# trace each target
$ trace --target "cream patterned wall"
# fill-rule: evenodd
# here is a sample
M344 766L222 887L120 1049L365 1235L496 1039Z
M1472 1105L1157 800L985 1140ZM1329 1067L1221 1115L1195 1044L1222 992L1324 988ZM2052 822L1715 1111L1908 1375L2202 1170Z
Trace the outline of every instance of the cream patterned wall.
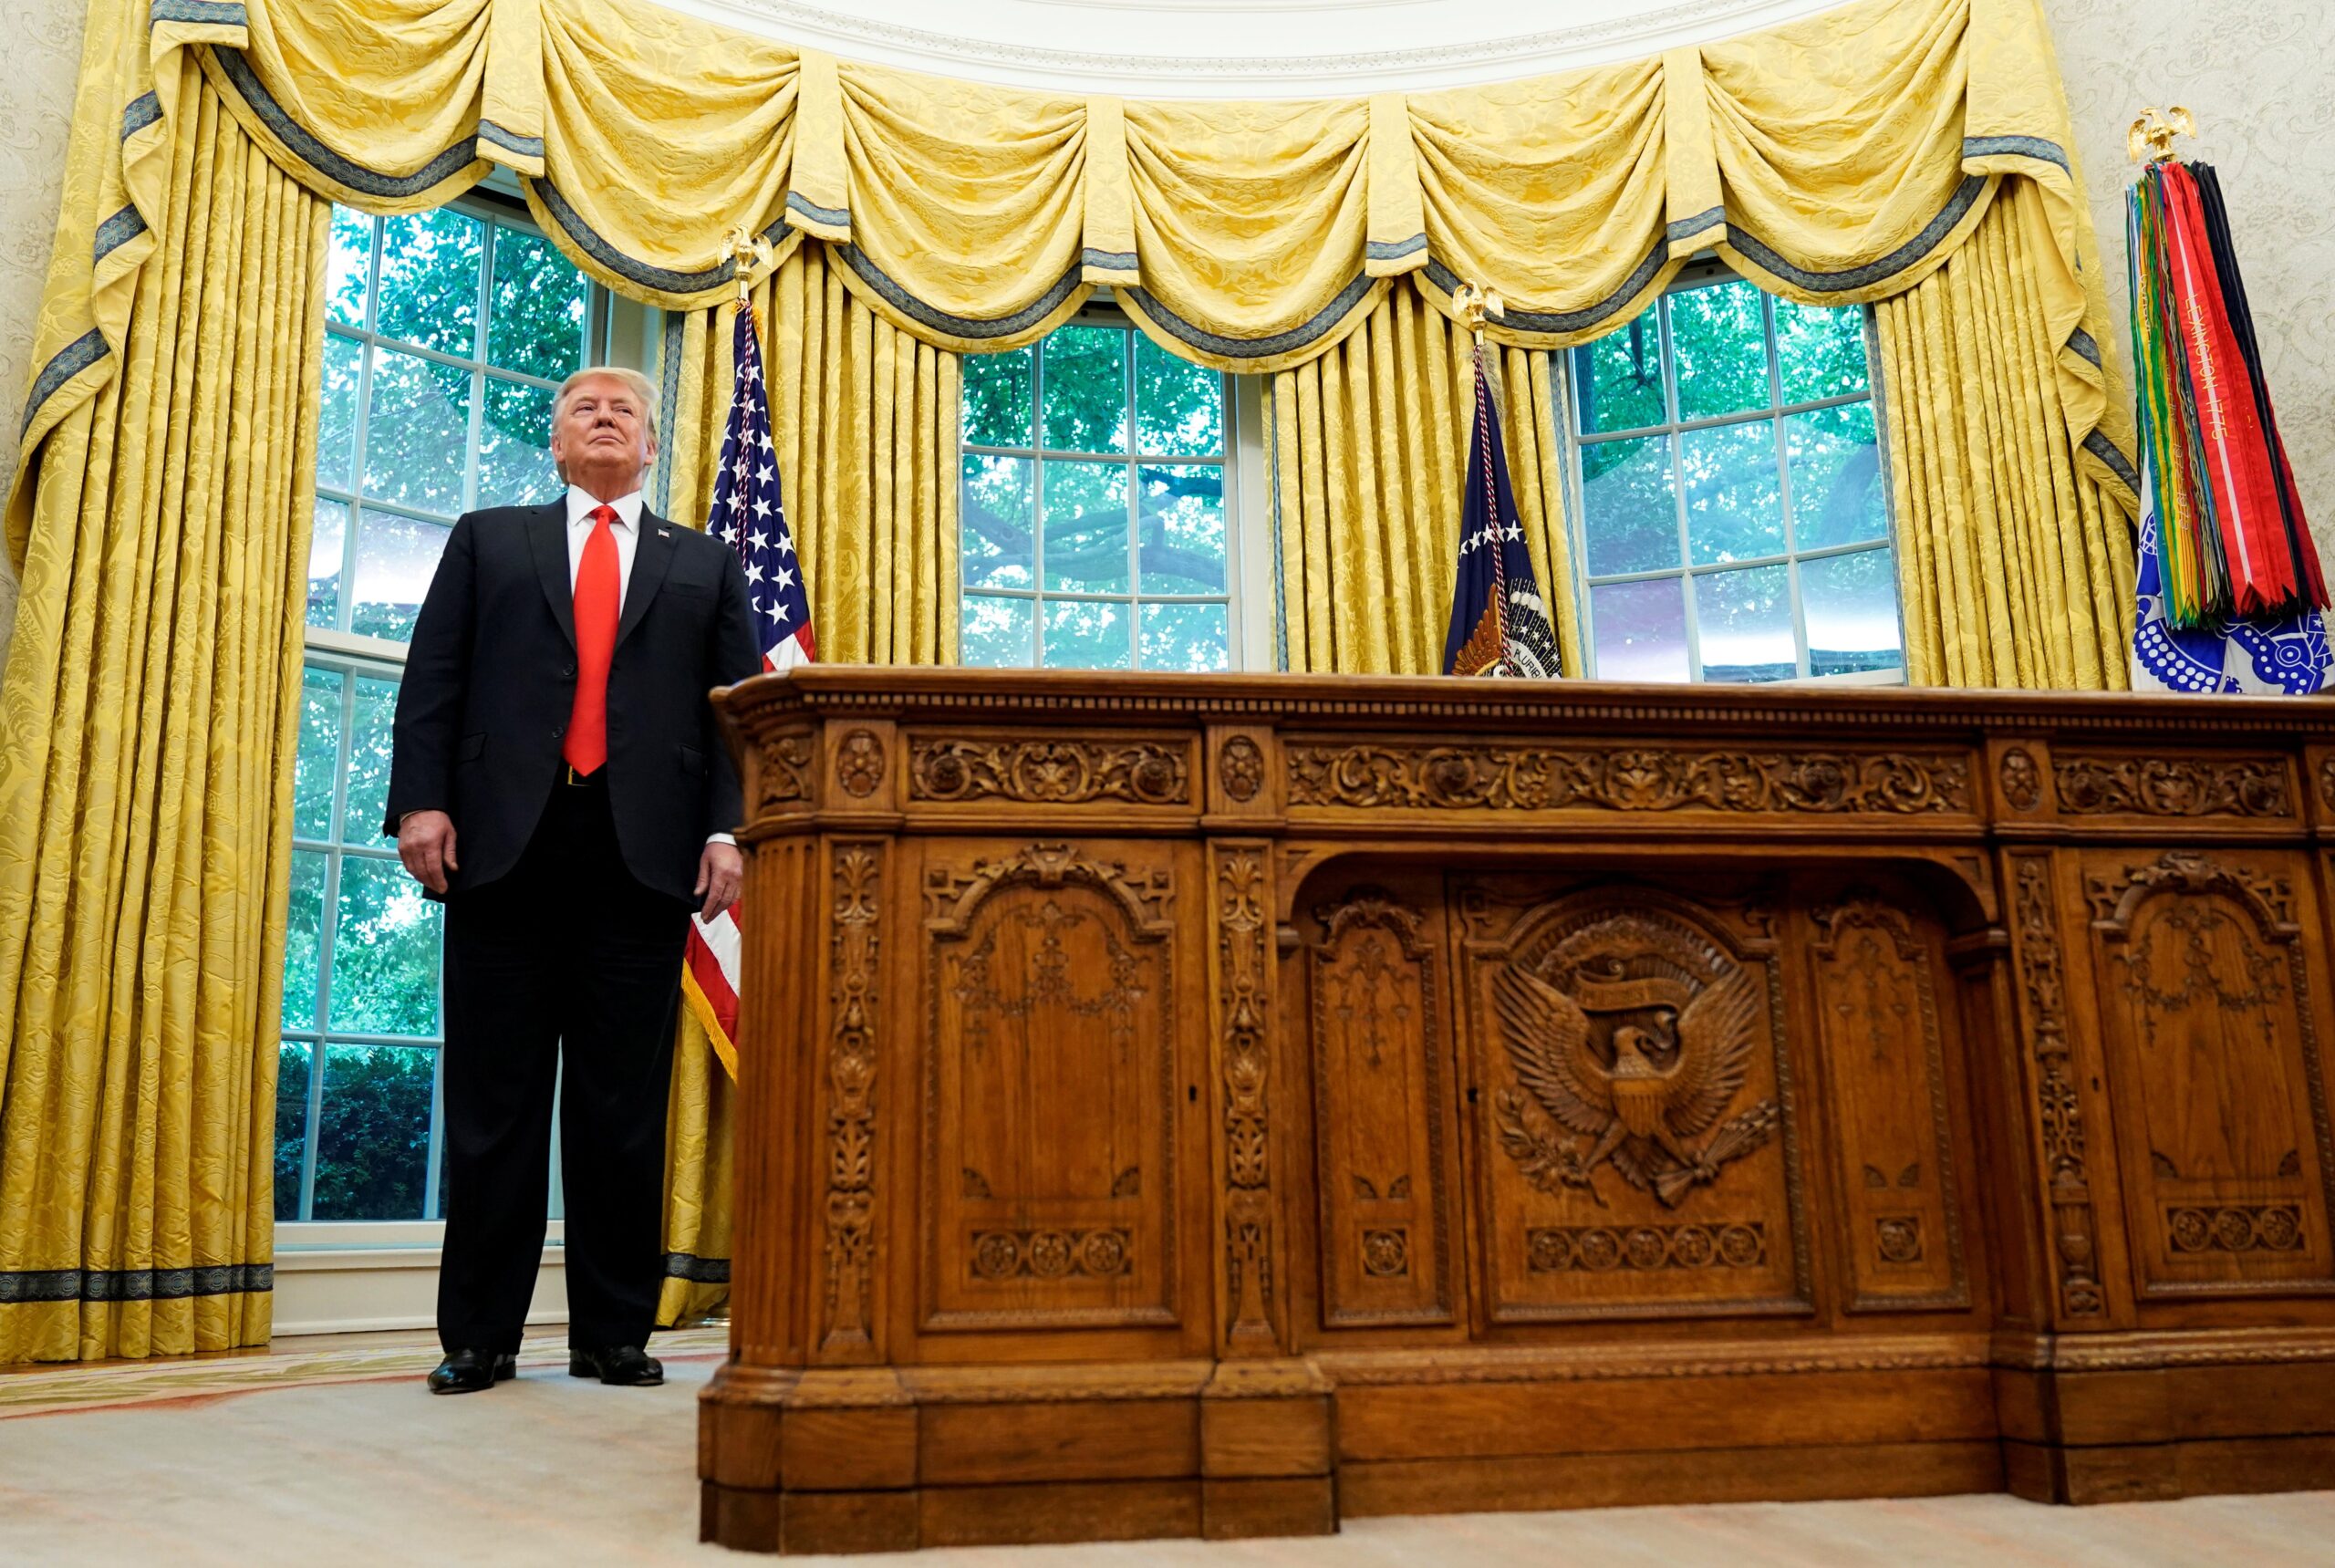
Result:
M28 364L34 324L49 261L80 51L85 0L0 0L0 36L8 39L9 112L0 119L0 494L13 480L17 456L16 436L31 371ZM0 663L13 620L16 594L16 576L0 555Z
M2324 562L2335 568L2335 104L2329 74L2335 62L2335 4L2328 0L2257 0L2238 7L2201 0L2045 0L2057 42L2120 334L2128 317L2122 192L2129 180L2125 130L2143 105L2185 104L2195 115L2201 133L2184 153L2213 163L2220 174L2280 423ZM2120 335L2118 359L2129 368L2129 341Z

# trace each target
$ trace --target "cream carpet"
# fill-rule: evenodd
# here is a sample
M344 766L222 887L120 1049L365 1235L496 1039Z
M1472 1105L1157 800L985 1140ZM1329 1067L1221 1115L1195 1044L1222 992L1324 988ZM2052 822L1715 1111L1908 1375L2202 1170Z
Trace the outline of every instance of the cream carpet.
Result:
M410 1370L376 1379L149 1395L143 1404L47 1403L35 1415L33 1400L0 1401L0 1563L36 1564L744 1564L754 1560L696 1543L695 1402L719 1352L659 1341L669 1381L656 1390L613 1389L567 1376L555 1357L536 1357L516 1381L483 1395L432 1399ZM1335 1538L1207 1544L1187 1542L935 1552L908 1556L794 1560L877 1568L2044 1568L2070 1563L2121 1568L2323 1568L2335 1562L2335 1491L2072 1510L2029 1505L2006 1497L1652 1509L1358 1521Z

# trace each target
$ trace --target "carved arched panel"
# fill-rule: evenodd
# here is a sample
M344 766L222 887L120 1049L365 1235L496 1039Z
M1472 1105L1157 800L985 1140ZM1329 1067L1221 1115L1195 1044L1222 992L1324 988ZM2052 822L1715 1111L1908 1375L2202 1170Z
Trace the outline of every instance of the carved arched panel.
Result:
M1155 867L1057 846L1033 845L1017 853L927 871L923 1324L927 1329L1004 1329L1173 1324L1175 1314L1175 992L1168 850L1161 846Z
M2294 887L2299 863L2274 851L2204 854L2175 851L2148 861L2125 852L2088 856L2086 888L2093 917L2103 1041L2140 1293L2146 1298L2335 1289L2329 1229L2331 1152L2321 1057L2322 1000L2303 931L2315 928Z
M1537 902L1492 878L1454 890L1468 930L1461 947L1463 1022L1474 1059L1489 1316L1497 1323L1811 1310L1807 1228L1799 1176L1798 1126L1772 928L1774 910L1752 906L1722 910L1642 887L1604 885Z
M1319 1199L1323 1317L1326 1326L1340 1327L1450 1323L1453 1317L1446 1147L1448 981L1443 972L1441 909L1420 907L1377 886L1349 888L1313 911L1307 961Z

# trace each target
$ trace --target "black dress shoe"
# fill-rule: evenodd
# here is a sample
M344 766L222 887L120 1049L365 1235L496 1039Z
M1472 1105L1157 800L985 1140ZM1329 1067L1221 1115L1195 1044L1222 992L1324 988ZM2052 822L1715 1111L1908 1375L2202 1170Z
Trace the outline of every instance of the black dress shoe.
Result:
M481 1391L515 1376L515 1354L463 1349L451 1352L428 1376L428 1386L434 1395Z
M661 1364L635 1345L593 1349L571 1347L570 1375L578 1377L597 1376L604 1385L632 1386L659 1386L663 1381Z

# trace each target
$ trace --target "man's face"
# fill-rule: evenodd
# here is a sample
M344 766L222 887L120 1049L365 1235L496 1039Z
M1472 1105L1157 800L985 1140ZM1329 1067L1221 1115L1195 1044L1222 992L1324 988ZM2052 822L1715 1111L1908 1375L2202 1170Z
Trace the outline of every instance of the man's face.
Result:
M554 460L564 467L571 482L598 481L603 484L636 481L655 455L654 443L647 437L642 410L630 388L614 376L590 376L575 385L552 431L551 451Z

